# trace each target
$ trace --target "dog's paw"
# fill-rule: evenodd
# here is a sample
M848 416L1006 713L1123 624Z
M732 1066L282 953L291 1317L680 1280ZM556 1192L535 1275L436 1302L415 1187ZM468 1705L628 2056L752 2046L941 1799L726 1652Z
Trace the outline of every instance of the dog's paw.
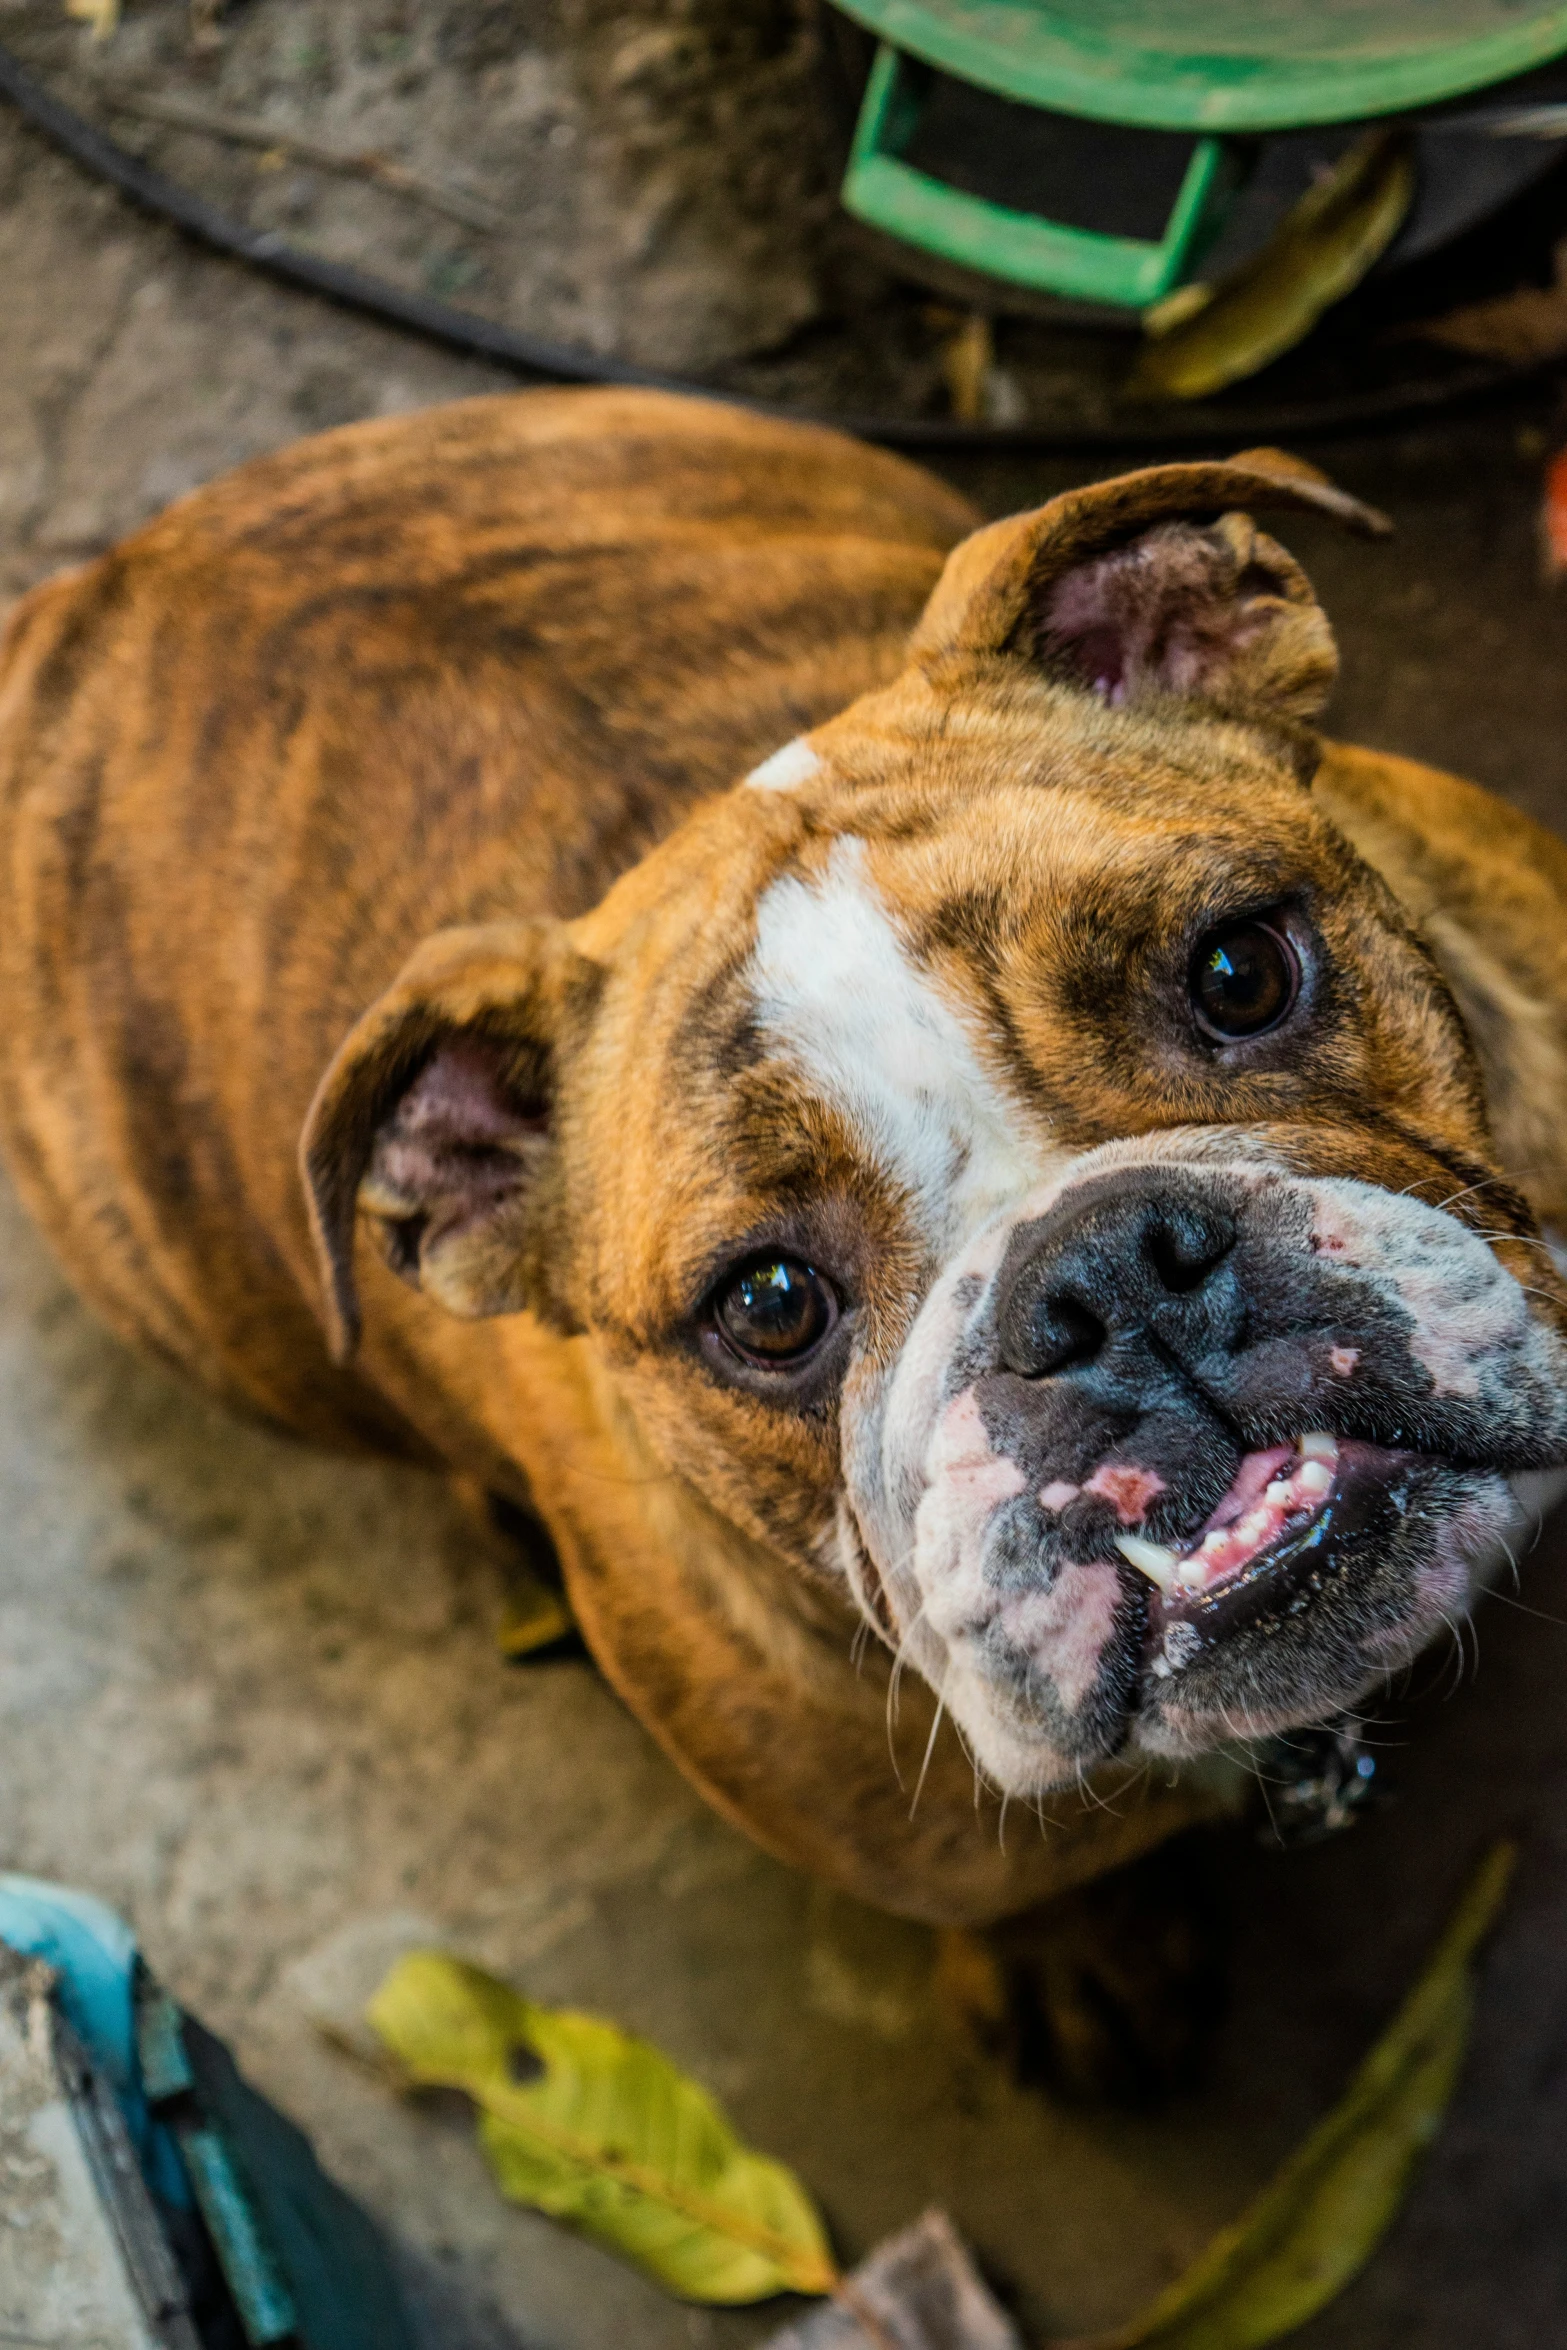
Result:
M959 2016L1021 2079L1074 2099L1147 2109L1192 2083L1224 2001L1223 1931L1199 1847L1186 1838L986 1935L944 1934L938 1961L938 1992L949 2013Z

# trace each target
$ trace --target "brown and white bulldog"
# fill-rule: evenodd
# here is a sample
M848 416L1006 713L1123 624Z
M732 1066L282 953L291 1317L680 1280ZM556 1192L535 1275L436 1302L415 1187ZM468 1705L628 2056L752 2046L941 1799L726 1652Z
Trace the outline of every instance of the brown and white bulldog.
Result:
M654 395L552 391L348 428L241 470L19 608L0 685L0 1084L9 1167L69 1272L118 1329L237 1402L311 1438L441 1461L543 1518L591 1650L628 1704L713 1802L770 1848L891 1909L955 1924L1005 1917L1239 1801L1245 1742L1355 1706L1462 1612L1561 1482L1567 1446L1567 1296L1541 1232L1567 1215L1567 850L1473 786L1312 732L1336 655L1306 577L1249 513L1293 508L1375 531L1380 519L1276 453L1132 472L990 527L918 469L826 433ZM1048 1832L997 1836L1008 1798L1037 1807Z

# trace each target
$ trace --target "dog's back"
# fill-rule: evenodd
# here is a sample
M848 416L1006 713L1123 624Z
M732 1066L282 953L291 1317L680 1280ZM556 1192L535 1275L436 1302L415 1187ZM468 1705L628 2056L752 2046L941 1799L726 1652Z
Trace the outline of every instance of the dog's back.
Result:
M343 430L255 464L195 495L95 565L37 590L14 615L0 676L0 1140L26 1201L78 1285L120 1330L230 1396L321 1439L411 1443L367 1386L329 1363L314 1312L316 1274L292 1152L316 1081L344 1032L421 937L442 924L586 908L698 799L893 672L946 550L974 519L961 501L915 469L827 434L651 394L564 392L509 396Z

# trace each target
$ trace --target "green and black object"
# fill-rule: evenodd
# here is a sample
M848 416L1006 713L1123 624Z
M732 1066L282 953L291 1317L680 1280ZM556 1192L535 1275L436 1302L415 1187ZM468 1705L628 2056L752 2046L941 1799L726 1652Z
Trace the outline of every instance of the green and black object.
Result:
M1418 136L1422 193L1389 261L1419 257L1495 210L1558 160L1561 134L1540 123L1541 103L1558 93L1538 75L1567 53L1567 7L1559 0L1048 0L836 0L841 12L877 38L841 192L847 211L917 254L1025 293L1135 316L1193 278L1222 240L1224 267L1262 243L1311 179L1368 121L1409 118ZM1514 122L1475 113L1473 94L1501 86L1518 100Z

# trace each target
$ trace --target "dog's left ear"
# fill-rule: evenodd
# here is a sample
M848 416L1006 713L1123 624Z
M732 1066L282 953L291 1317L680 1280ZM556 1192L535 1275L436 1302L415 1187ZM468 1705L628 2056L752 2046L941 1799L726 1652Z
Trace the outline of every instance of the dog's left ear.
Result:
M552 1290L560 1252L555 1111L562 1060L595 1001L602 972L573 950L563 923L543 919L448 930L428 938L346 1038L320 1082L301 1137L300 1162L322 1274L334 1358L351 1355L361 1326L352 1255L360 1217L391 1268L463 1318L559 1307Z
M1259 448L1230 460L1156 467L1069 492L1042 508L989 526L962 543L949 558L911 643L911 657L927 662L949 655L1019 657L1119 705L1150 689L1234 710L1304 720L1320 710L1337 671L1332 633L1306 576L1288 553L1251 523L1250 508L1323 513L1366 536L1391 530L1388 518L1337 489L1313 468L1278 451Z

